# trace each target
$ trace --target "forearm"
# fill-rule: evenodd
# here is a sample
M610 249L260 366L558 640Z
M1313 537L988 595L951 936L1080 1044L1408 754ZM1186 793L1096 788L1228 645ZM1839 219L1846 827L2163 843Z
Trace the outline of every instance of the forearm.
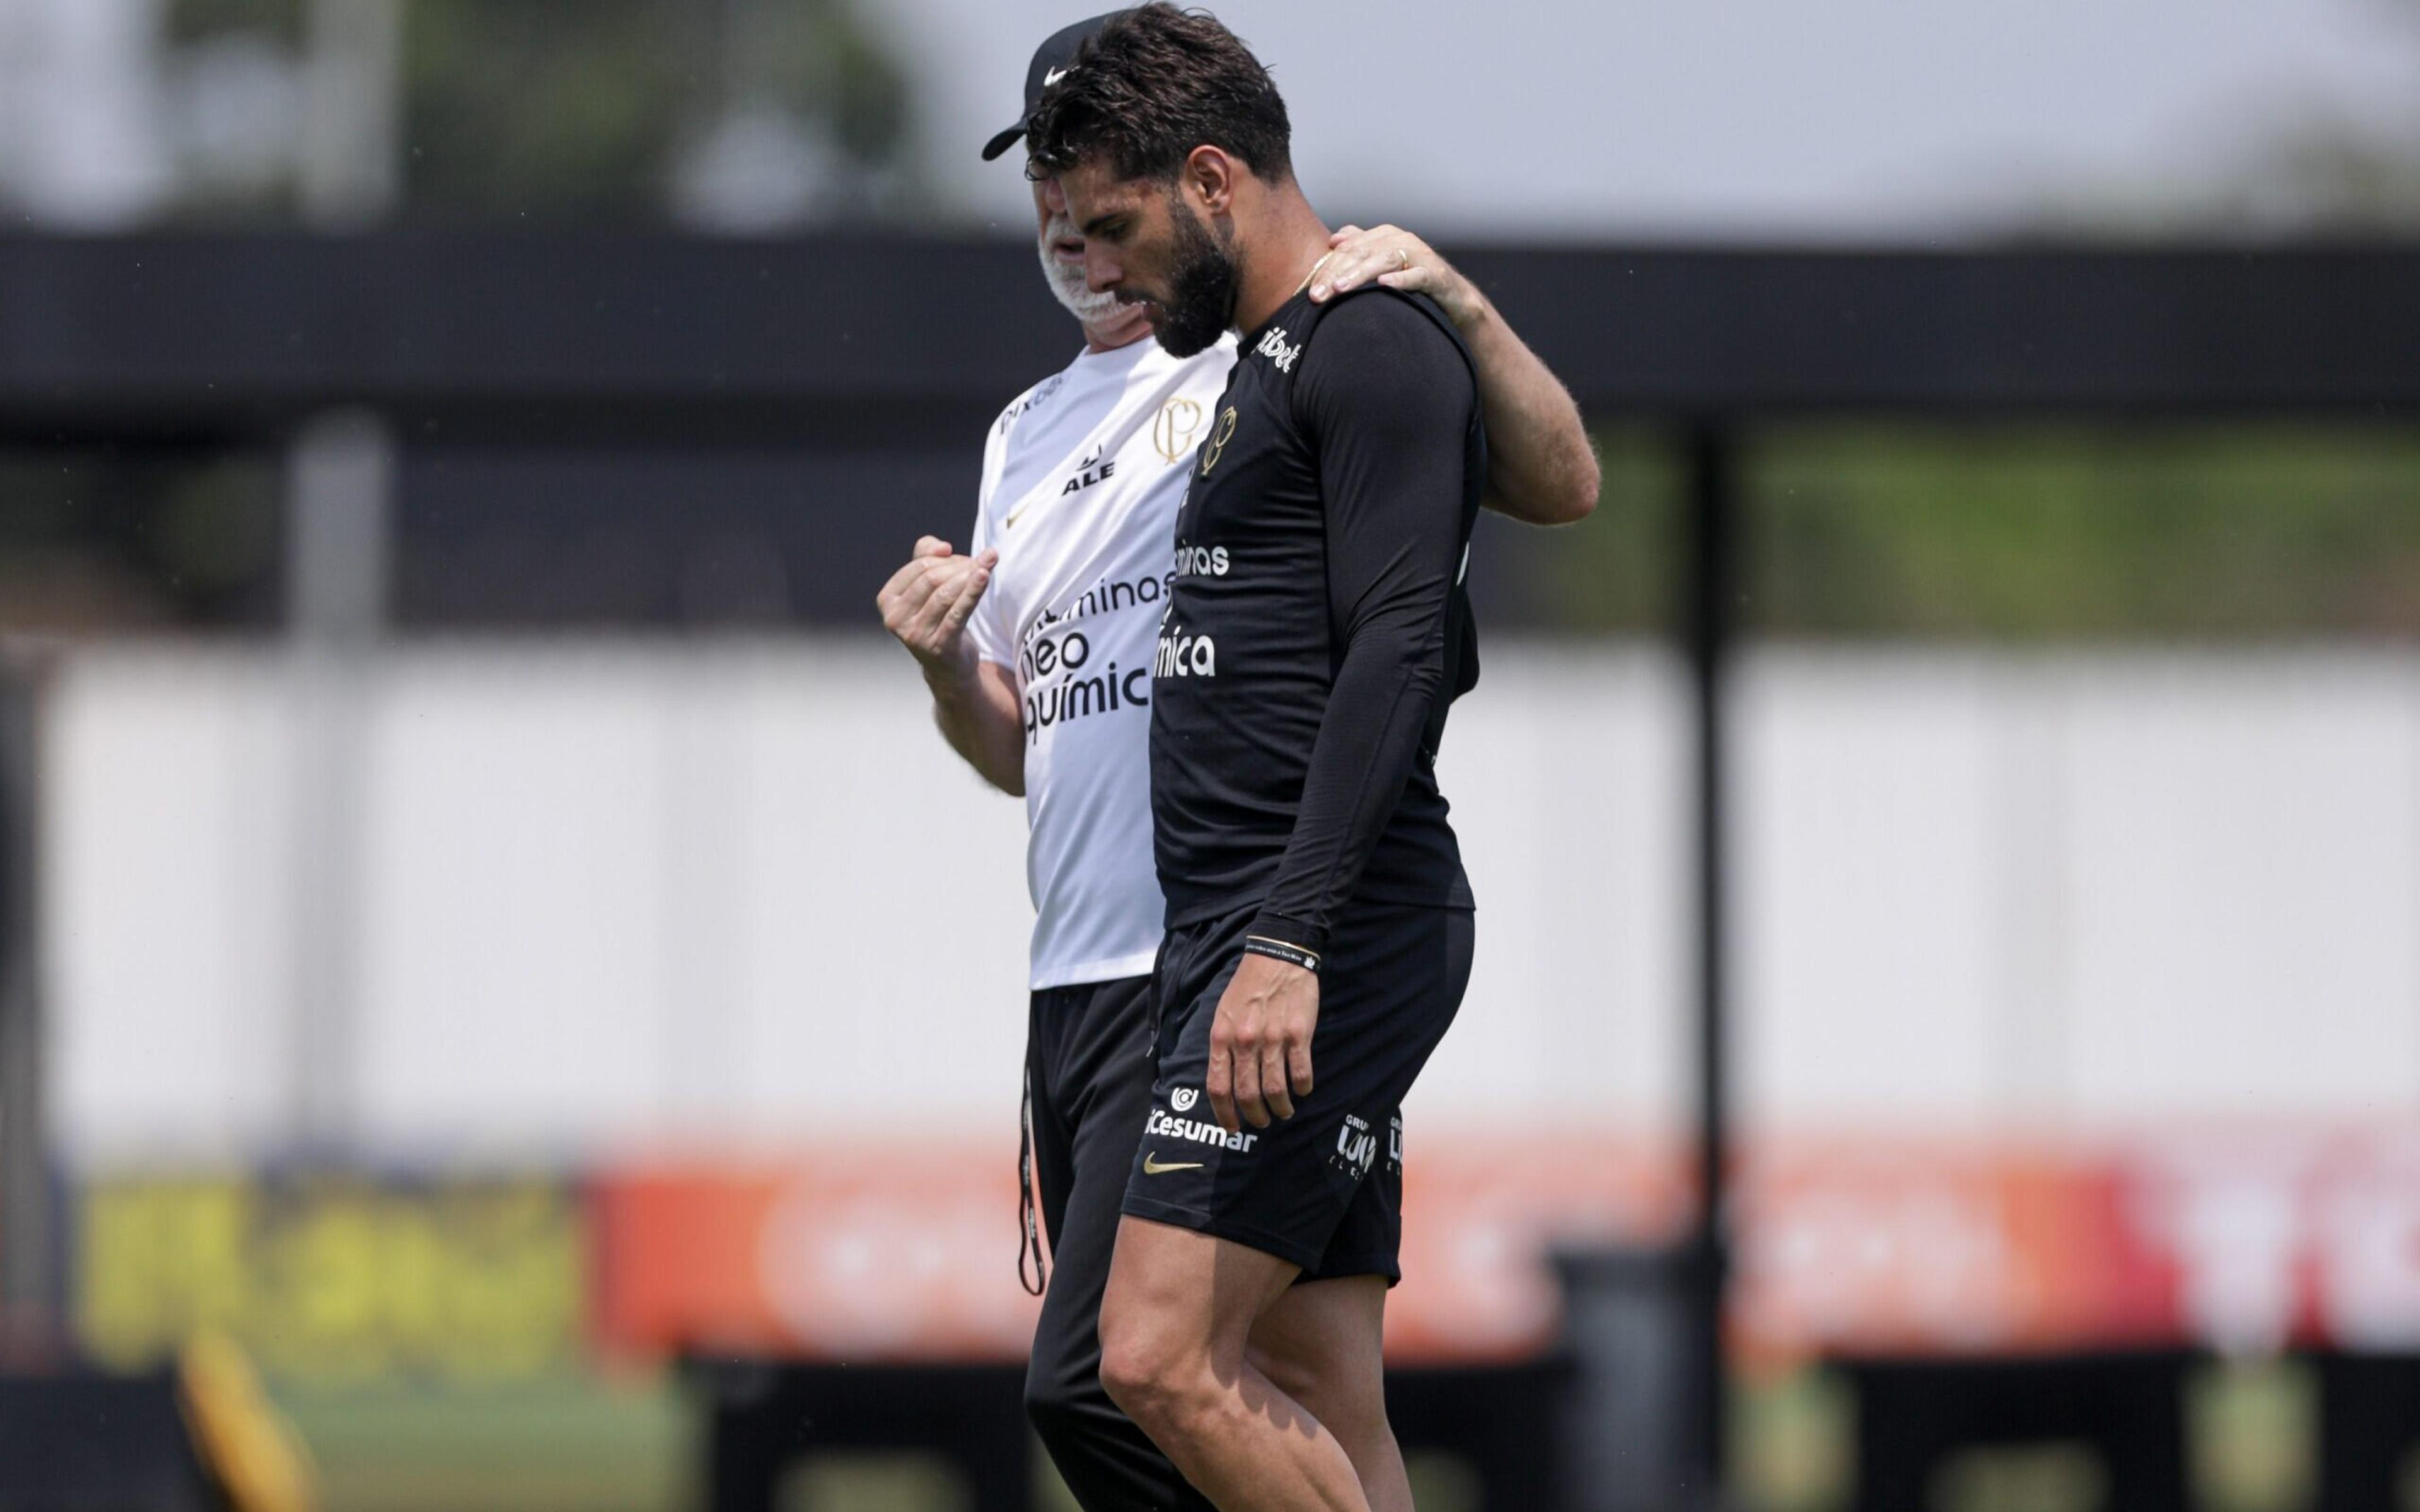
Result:
M1285 851L1254 931L1317 952L1359 883L1404 796L1439 698L1448 698L1446 671L1458 577L1468 543L1470 440L1480 393L1469 363L1429 316L1392 297L1370 296L1328 314L1305 358L1295 401L1316 442L1326 520L1325 568L1335 662Z
M1012 795L1023 795L1024 729L1015 691L1002 670L989 663L976 661L964 671L925 671L925 681L933 695L935 721L948 744L988 783Z
M1338 670L1306 777L1293 834L1252 932L1321 952L1342 904L1350 897L1406 787L1434 703L1442 687L1441 616L1420 611L1389 625L1372 625L1349 647Z
M1601 478L1598 461L1577 408L1567 390L1481 296L1460 326L1477 366L1479 394L1488 433L1489 462L1485 505L1511 517L1536 525L1568 524L1585 518L1596 506Z

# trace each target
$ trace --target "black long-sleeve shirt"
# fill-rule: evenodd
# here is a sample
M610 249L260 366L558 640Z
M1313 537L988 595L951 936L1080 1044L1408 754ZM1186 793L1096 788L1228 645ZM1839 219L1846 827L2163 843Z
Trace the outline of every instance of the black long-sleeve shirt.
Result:
M1197 459L1178 521L1174 572L1156 656L1151 748L1156 859L1171 927L1257 905L1254 932L1319 951L1353 898L1467 907L1470 894L1432 764L1447 705L1476 678L1476 649L1461 579L1486 465L1472 360L1449 322L1430 301L1376 287L1323 306L1298 295L1247 337Z

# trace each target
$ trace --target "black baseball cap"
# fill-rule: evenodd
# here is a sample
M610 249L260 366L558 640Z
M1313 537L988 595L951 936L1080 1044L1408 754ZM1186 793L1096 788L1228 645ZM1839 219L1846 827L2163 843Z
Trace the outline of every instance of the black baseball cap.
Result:
M1017 123L992 137L980 154L985 162L996 160L1025 135L1026 127L1046 90L1068 70L1080 45L1098 32L1110 19L1123 12L1112 11L1066 26L1045 40L1032 57L1025 85L1024 112Z

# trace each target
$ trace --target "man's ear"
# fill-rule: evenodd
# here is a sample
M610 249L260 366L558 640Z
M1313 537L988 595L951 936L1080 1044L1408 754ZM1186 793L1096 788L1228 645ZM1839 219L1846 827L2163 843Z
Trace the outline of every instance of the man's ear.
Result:
M1232 209L1239 177L1246 171L1243 164L1221 148L1209 145L1198 146L1187 157L1180 172L1181 180L1198 200L1205 213L1213 217L1224 216Z

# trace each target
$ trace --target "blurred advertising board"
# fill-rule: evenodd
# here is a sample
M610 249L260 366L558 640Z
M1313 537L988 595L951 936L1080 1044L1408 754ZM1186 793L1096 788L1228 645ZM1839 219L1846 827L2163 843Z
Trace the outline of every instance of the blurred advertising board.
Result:
M1016 1281L1017 1196L1014 1160L956 1146L888 1146L836 1149L781 1164L663 1165L607 1175L593 1187L600 1257L596 1314L600 1346L613 1354L646 1357L684 1348L807 1354L835 1359L1022 1359L1039 1305Z
M2246 1354L2298 1345L2384 1350L2420 1345L2420 1128L2320 1131L2166 1129L2084 1150L1928 1142L1808 1143L1764 1149L1745 1172L1741 1203L1742 1267L1735 1316L1744 1346L1776 1351L1999 1352L2184 1342Z
M2325 1343L2379 1348L2420 1344L2420 1128L2338 1133L2173 1131L2083 1148L1916 1137L1770 1138L1750 1142L1738 1180L1734 1340L1744 1356L1776 1362L1832 1352L1992 1353L2189 1341L2242 1351ZM1015 1186L1010 1173L951 1149L890 1149L741 1170L664 1167L599 1180L599 1340L608 1350L644 1354L689 1344L848 1358L1020 1358L1033 1308L1015 1284ZM1668 1143L1578 1134L1439 1139L1406 1164L1404 1281L1388 1301L1388 1347L1404 1360L1480 1361L1529 1354L1552 1341L1559 1307L1544 1256L1555 1247L1664 1242L1678 1235L1689 1207L1685 1160Z
M851 1361L1021 1359L1037 1306L1016 1283L1017 1202L1013 1163L938 1143L827 1146L777 1159L628 1163L581 1177L386 1180L321 1174L101 1179L78 1192L75 1320L89 1353L112 1365L155 1359L197 1328L224 1328L283 1377L493 1379L719 1351ZM1777 1365L1824 1354L2027 1352L2184 1342L2251 1353L2295 1346L2420 1347L2420 1126L2338 1131L2169 1130L2084 1146L1881 1136L1764 1138L1748 1143L1735 1191L1734 1343L1743 1359ZM1407 1162L1405 1280L1388 1302L1389 1351L1407 1362L1516 1359L1551 1344L1559 1312L1546 1257L1554 1248L1666 1243L1682 1230L1691 1199L1683 1152L1666 1142L1588 1134L1435 1136Z
M580 1367L586 1360L590 1243L584 1201L575 1186L549 1177L397 1179L319 1172L108 1178L86 1183L78 1196L72 1275L74 1325L85 1352L103 1365L132 1369L163 1358L197 1331L225 1332L272 1375L331 1382L411 1377L457 1381L517 1379Z

